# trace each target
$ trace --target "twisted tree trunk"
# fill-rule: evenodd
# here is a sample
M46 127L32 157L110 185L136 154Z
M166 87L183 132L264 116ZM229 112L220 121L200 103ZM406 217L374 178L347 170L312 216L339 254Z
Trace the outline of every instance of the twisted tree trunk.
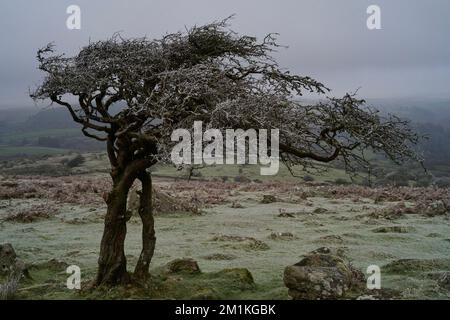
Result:
M128 193L132 183L126 181L127 179L113 179L113 189L107 196L106 202L107 204L107 212L105 217L103 237L101 241L100 252L98 263L98 269L96 281L96 285L116 285L128 281L128 276L126 266L127 264L124 249L124 245L127 229L126 224L130 217L127 211L127 201Z
M140 201L139 212L142 222L142 250L134 272L135 277L139 279L146 279L149 274L149 266L153 256L156 242L152 204L152 185L151 174L143 171L138 177L142 185L142 190L140 194Z
M127 271L127 263L124 250L124 245L127 231L126 224L131 217L131 213L127 209L128 194L135 180L139 179L142 185L139 212L143 225L142 234L142 251L135 269L135 273L138 278L147 278L149 267L155 247L155 236L151 197L152 185L150 173L145 172L147 168L154 164L155 160L144 157L136 157L135 150L130 147L131 143L128 139L117 140L116 144L117 152L114 147L114 137L110 137L108 141L108 154L112 168L111 175L113 182L113 188L106 198L107 208L103 237L101 242L96 285L115 285L129 281L129 275ZM155 153L156 145L146 143L145 147Z

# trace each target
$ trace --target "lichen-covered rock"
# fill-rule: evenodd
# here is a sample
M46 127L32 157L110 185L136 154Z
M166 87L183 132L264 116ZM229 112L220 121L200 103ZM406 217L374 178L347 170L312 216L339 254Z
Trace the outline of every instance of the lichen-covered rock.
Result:
M30 278L30 277L27 265L21 260L17 256L15 251L12 245L8 243L4 244L0 244L0 277L8 279L15 283L16 281L18 285L18 283L23 276Z
M181 259L176 259L168 263L165 268L166 272L170 274L183 273L193 274L200 273L201 271L199 267L197 262L195 260L188 258L185 258Z
M435 216L444 215L449 211L444 201L440 200L438 200L431 203L427 206L425 210L425 214L428 216Z
M14 249L12 245L8 243L4 244L0 244L0 273L3 274L9 274L14 266L17 258L17 256Z
M449 272L445 272L439 277L438 282L439 286L440 286L446 289L450 289L450 274Z
M354 288L362 286L364 282L364 276L361 272L354 269L342 258L331 254L319 253L316 251L308 255L298 263L285 269L284 276L284 283L289 289L289 294L294 300L305 299L315 300L318 299L336 299L344 297L346 292ZM318 252L324 252L323 250Z

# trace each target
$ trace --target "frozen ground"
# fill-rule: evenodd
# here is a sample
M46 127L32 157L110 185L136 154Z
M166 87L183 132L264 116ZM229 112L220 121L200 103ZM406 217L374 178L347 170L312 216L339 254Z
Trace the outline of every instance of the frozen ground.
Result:
M246 298L288 299L287 290L282 282L283 268L299 261L303 255L320 247L341 248L354 265L365 273L368 265L381 266L382 287L399 290L399 298L450 298L450 287L448 283L450 268L450 215L427 216L418 211L398 216L376 214L393 211L400 204L410 208L415 205L414 199L406 201L378 200L363 193L338 196L319 186L289 183L256 183L242 184L228 183L176 182L158 177L154 182L159 190L182 201L198 201L204 204L201 215L182 213L161 213L156 216L157 246L152 266L154 270L175 258L188 257L195 259L204 273L216 272L226 268L247 268L253 275L256 285L252 290L233 291L231 298ZM0 243L12 243L19 257L29 264L44 264L53 259L81 266L83 281L94 277L103 225L102 219L105 209L100 201L72 201L65 203L53 194L43 198L37 189L39 196L0 200L0 220L14 213L42 206L56 214L27 223L3 220L0 225ZM21 298L77 298L76 294L64 288L65 266L61 266L36 273L31 288L22 290ZM140 252L140 222L136 216L129 221L126 243L126 253L131 271ZM277 202L261 203L264 195L275 195ZM52 283L50 289L34 291L47 283ZM72 181L83 180L83 176L67 179L67 185ZM42 179L37 182L29 181L42 187Z

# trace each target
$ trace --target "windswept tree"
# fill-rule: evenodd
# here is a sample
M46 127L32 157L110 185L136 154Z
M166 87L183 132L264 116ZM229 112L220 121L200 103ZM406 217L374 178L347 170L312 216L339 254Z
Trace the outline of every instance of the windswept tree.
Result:
M329 91L324 85L310 77L295 75L281 69L270 54L278 48L275 36L270 34L260 41L253 37L240 35L228 29L227 20L168 35L158 40L139 39L123 39L118 34L107 40L90 43L72 57L55 54L52 45L39 50L37 56L39 67L47 75L42 83L31 95L34 100L47 99L67 109L87 137L105 142L110 163L113 186L106 198L107 210L101 243L96 284L118 284L128 279L124 245L129 214L127 210L127 195L134 182L138 180L141 184L139 215L142 221L142 250L133 274L138 278L147 277L156 242L151 200L152 187L151 176L147 169L159 162L168 161L173 143L170 138L174 128L192 128L194 121L202 121L207 127L221 129L269 129L276 128L280 130L280 156L287 166L300 165L307 167L319 162L342 161L350 171L368 165L363 152L369 150L383 153L397 163L415 157L413 146L418 138L405 121L392 116L383 117L352 95L346 95L342 98L326 98L325 94ZM299 103L297 98L305 92L316 93L324 97L316 103L307 104Z

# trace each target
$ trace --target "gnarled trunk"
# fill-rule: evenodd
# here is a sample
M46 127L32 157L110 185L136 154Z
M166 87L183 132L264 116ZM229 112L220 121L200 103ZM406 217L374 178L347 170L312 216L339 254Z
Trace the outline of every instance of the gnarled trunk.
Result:
M119 151L115 151L114 144L115 137L109 136L108 141L108 155L112 166L111 175L113 182L113 187L106 200L107 206L107 213L105 219L104 231L101 243L97 274L96 285L115 285L129 281L129 276L127 272L127 263L124 250L124 246L127 229L126 224L131 216L127 208L128 193L135 180L139 179L142 184L139 213L143 224L142 235L143 248L135 270L136 277L147 278L149 266L155 247L155 240L154 223L152 211L151 192L152 188L151 177L145 170L155 162L146 158L135 157L134 149L130 149L131 140L117 140L116 147ZM146 148L154 148L150 151L154 152L155 145L146 145Z
M96 285L115 285L125 282L128 278L126 266L126 259L124 250L124 246L127 229L126 224L130 217L127 212L127 197L131 184L120 181L114 181L113 189L108 195L106 200L107 206L107 213L105 217L103 236L101 242L100 253L98 263L98 271L96 281Z
M149 274L149 266L154 253L156 241L154 225L154 220L152 206L152 187L151 174L144 172L137 177L142 183L142 190L140 194L140 201L139 212L142 222L142 250L134 272L135 277L139 279L146 279Z

